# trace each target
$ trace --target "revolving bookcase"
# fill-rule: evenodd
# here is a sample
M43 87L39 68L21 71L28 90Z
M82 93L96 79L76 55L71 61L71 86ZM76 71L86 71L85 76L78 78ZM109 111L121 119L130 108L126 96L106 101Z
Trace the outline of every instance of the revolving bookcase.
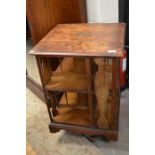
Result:
M29 53L36 56L39 71L45 98L50 120L49 126L50 132L56 132L63 129L80 134L89 135L100 135L105 137L109 140L117 140L118 134L119 107L120 103L120 84L119 80L120 70L120 59L123 55L123 51L125 34L125 23L118 23L116 24L59 24L44 37Z

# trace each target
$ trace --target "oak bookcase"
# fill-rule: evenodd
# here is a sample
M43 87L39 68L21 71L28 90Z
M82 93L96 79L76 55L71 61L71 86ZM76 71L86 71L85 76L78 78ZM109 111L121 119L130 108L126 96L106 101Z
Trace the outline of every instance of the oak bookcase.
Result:
M123 51L125 34L125 23L118 23L116 24L59 24L44 37L29 53L36 56L39 71L50 120L49 126L50 132L56 132L63 129L80 134L91 135L100 135L105 137L109 140L117 140L118 134L119 107L120 103L120 84L119 79L120 59L123 55ZM53 65L56 60L61 63L58 67Z

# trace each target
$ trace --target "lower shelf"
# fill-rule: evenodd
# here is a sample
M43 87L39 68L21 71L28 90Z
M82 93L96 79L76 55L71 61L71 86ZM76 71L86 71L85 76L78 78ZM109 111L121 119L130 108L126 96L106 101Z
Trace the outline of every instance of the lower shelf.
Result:
M81 126L90 126L89 115L89 110L87 109L77 109L70 107L61 107L57 108L58 111L58 115L54 117L53 118L54 122L69 124L73 124Z

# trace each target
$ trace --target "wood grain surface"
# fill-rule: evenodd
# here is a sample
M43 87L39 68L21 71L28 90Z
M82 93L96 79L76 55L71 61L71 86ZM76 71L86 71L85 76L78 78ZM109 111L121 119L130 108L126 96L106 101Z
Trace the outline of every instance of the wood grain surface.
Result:
M96 60L95 58L95 63L96 63L98 67L98 71L96 73L94 83L95 90L95 94L97 99L97 106L96 110L97 120L97 127L102 128L109 128L110 126L110 122L109 118L110 118L108 114L112 111L111 110L109 107L108 100L109 95L109 91L111 87L112 79L112 73L111 75L112 70L110 71L109 72L108 62L109 64L109 59L105 59L97 58ZM108 70L106 69L108 68Z
M99 56L104 57L102 56L118 57L122 56L123 52L124 45L125 29L125 24L123 23L109 24L86 24L82 23L84 24L59 24L44 37L29 53L30 54L39 55L62 56Z
M66 95L67 93L67 98L68 102L67 103L65 95L64 93L59 103L59 106L62 107L68 107L66 106L80 109L88 109L88 105L87 94L77 93L67 92Z
M59 107L61 108L57 108L58 112L59 115L58 115L54 117L53 116L54 122L56 122L62 123L73 124L83 126L90 126L89 111L88 109L77 109L70 107Z
M102 135L102 134L111 139L117 139L118 123L120 97L119 88L120 90L119 81L120 67L119 62L123 52L124 40L125 24L121 23L122 24L60 24L35 46L30 53L36 55L37 59L43 86L48 106L48 110L51 121L49 126L51 132L57 131L61 128L73 131L77 129L75 132ZM50 64L50 59L54 59L52 58L57 57L60 64L58 68L53 69ZM51 97L51 102L49 102L49 92L58 93L61 99L55 102ZM85 129L81 127L85 125ZM83 93L83 96L79 95ZM72 128L74 124L75 128ZM53 116L51 113L52 109Z
M58 73L58 71L56 74L56 72L51 76L51 80L47 83L45 87L47 90L60 91L65 91L78 92L76 91L87 93L87 79L85 74L80 74L72 72L62 72Z
M30 28L33 41L34 45L35 44L39 41L53 28L58 24L63 23L78 23L85 22L87 21L86 12L86 1L84 0L26 0L26 11L28 22Z

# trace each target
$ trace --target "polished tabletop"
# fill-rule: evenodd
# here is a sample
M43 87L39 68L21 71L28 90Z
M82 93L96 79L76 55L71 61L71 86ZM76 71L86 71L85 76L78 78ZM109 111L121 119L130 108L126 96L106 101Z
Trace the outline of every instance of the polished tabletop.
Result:
M123 52L125 36L125 23L114 23L110 24L110 23L105 24L101 23L88 23L84 23L80 24L59 24L46 35L29 53L29 54L36 55L59 56L94 56L101 57L105 56L112 57L119 57L123 56Z

